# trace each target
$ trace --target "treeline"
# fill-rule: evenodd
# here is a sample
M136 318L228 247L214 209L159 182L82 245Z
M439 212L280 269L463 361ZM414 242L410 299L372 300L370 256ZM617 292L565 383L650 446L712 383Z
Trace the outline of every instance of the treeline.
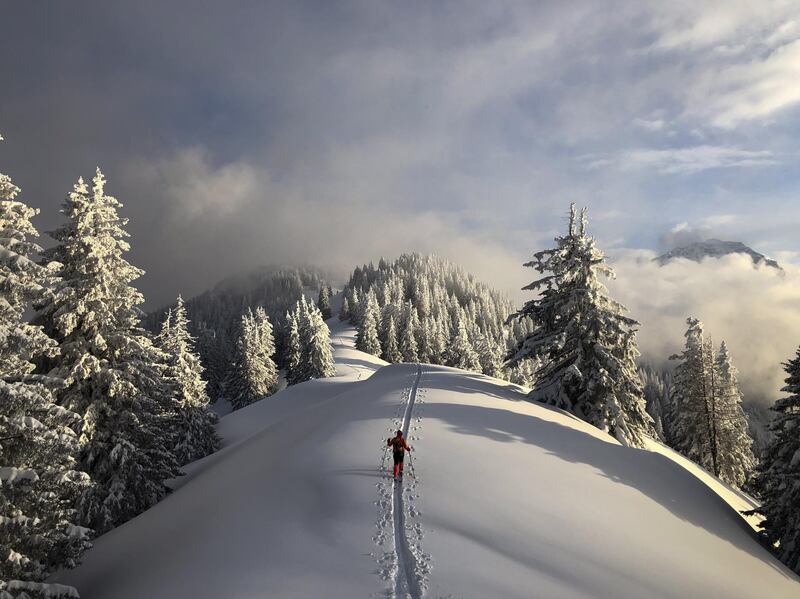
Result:
M240 351L243 333L250 329L243 319L248 310L260 310L270 323L273 347L269 350L271 358L278 369L286 368L287 313L298 309L297 303L306 292L324 291L330 298L329 276L321 270L310 267L296 268L264 268L245 275L228 279L198 296L186 301L186 312L191 323L190 329L197 340L197 349L204 368L208 391L212 403L222 398L230 401L234 407L251 402L241 392L238 374L241 367L241 358L235 358ZM164 308L147 314L145 325L151 331L157 332L168 310ZM243 343L252 343L251 339Z
M509 299L479 282L459 267L441 258L416 254L406 254L391 262L381 258L377 266L371 264L356 268L345 287L339 318L352 323L357 328L356 347L362 351L381 357L389 362L422 362L446 365L504 378L523 384L529 384L531 371L526 367L506 368L502 361L503 354L528 332L527 323L519 322L506 326L506 317L513 307Z

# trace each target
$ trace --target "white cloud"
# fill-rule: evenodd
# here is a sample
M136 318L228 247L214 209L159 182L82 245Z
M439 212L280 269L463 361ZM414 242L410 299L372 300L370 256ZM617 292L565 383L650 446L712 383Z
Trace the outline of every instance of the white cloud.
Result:
M622 152L612 156L604 156L590 155L582 157L587 167L591 170L610 165L614 165L623 171L643 168L654 170L661 174L681 174L694 173L711 169L743 167L758 167L778 164L776 157L769 150L750 150L731 147L700 145L688 147L665 149L653 149L639 148Z
M764 3L728 0L724 2L700 3L691 6L667 4L657 7L651 17L657 40L648 50L652 52L683 56L685 63L679 74L673 93L683 103L685 117L701 120L716 127L731 129L749 121L769 119L779 111L800 104L800 24L797 19L798 4L791 1L776 1Z
M232 213L242 209L264 187L258 172L249 164L242 162L227 163L216 167L210 164L208 151L198 146L180 149L173 155L153 160L139 160L128 163L125 175L131 179L139 179L139 184L148 188L159 194L169 213L191 220L202 217L224 219Z
M635 125L645 130L652 132L660 131L664 129L666 122L662 119L656 119L650 120L637 118L632 121L634 125Z
M613 263L618 278L608 283L613 296L629 308L632 316L641 322L639 345L644 357L652 362L666 365L668 356L682 349L686 316L698 317L705 323L707 332L718 345L723 339L728 344L741 376L744 393L748 400L769 403L778 397L784 375L780 363L792 356L800 341L800 267L783 263L785 275L769 267L755 267L749 257L737 254L698 263L682 260L660 266L652 260L656 253L642 250L616 251Z

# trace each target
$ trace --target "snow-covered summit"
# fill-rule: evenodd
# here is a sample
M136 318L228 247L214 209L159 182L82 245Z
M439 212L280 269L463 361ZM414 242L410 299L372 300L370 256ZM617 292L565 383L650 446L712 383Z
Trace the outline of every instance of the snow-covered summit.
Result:
M717 239L708 239L703 241L695 242L688 245L675 248L653 259L663 265L676 258L685 258L699 263L705 258L719 258L730 254L741 253L749 255L755 265L763 264L777 269L782 270L778 263L738 241L725 241Z

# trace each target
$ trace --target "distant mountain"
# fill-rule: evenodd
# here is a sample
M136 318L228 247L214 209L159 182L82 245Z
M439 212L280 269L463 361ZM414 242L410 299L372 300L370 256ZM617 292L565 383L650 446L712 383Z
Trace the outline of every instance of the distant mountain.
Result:
M738 241L724 241L717 239L709 239L673 249L653 259L663 265L676 258L683 258L698 262L707 257L718 258L731 254L740 253L749 255L755 265L764 264L779 270L783 270L778 263Z

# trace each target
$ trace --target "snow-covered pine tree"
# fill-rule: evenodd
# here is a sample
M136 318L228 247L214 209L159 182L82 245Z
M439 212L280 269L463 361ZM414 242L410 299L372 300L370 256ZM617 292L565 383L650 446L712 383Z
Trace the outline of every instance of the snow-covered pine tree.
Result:
M610 298L599 276L613 277L613 271L606 263L602 252L586 232L587 219L584 208L579 219L572 203L567 235L556 238L557 247L535 253L534 260L525 264L545 275L524 288L540 294L509 318L529 320L538 327L524 338L507 358L509 366L530 358L541 358L542 362L536 374L536 385L531 394L534 398L567 410L613 436L626 446L644 447L646 437L654 435L652 420L646 412L642 389L635 362L638 355L635 339L637 321L625 315L625 307Z
M714 360L712 343L704 337L703 324L698 319L689 317L686 322L688 327L685 334L686 342L684 350L681 354L673 355L669 359L680 360L674 371L669 418L671 425L670 442L673 448L719 477L719 455L717 443L719 422L717 404L720 375Z
M761 525L768 544L776 548L777 556L790 568L800 575L800 478L800 393L800 348L794 358L783 364L787 377L782 391L789 395L776 401L772 409L776 414L770 426L772 437L762 458L752 482L752 487L761 500L761 506L752 511L765 517Z
M60 262L59 277L48 299L37 304L47 327L59 341L60 351L53 373L65 381L67 385L56 394L60 405L83 416L79 467L91 476L92 486L83 492L78 503L81 523L102 533L137 515L164 497L168 491L163 481L179 475L176 459L169 446L175 419L172 391L164 382L165 357L141 327L139 306L145 299L131 284L144 273L126 261L124 255L129 249L125 227L127 220L118 215L119 201L104 193L105 179L98 168L91 192L80 178L62 207L67 222L50 235L59 243L43 253L45 259Z
M418 346L419 362L430 363L434 362L435 353L433 336L434 334L434 324L431 316L426 316L421 319L420 326L418 330Z
M79 446L76 430L80 429L80 415L55 405L51 387L60 382L32 374L35 361L43 357L54 357L57 353L56 343L45 334L41 327L25 323L24 313L33 301L42 298L48 271L30 258L42 250L34 241L39 235L29 220L39 212L16 200L19 190L7 175L0 174L0 337L0 487L0 596L54 597L78 596L70 586L59 593L59 587L43 582L55 569L74 567L85 549L89 547L88 530L75 525L77 515L74 505L79 495L89 484L88 475L76 471L75 455Z
M409 300L406 304L403 321L403 326L399 342L399 347L402 357L403 362L411 363L419 361L418 348L416 338L416 332L419 327L419 321L416 310Z
M355 345L358 350L377 356L381 355L381 347L378 335L377 322L379 314L376 300L374 294L370 294L363 306L363 311L357 327L356 341Z
M321 286L319 291L318 300L317 306L321 313L324 320L330 319L332 315L331 311L330 298L330 288L326 286Z
M479 359L481 372L489 376L496 377L500 376L502 368L502 349L483 333L479 333L477 337L477 345L476 350Z
M386 328L386 341L383 353L383 359L391 363L398 363L402 361L402 355L399 348L397 338L397 331L393 315L389 315L388 324Z
M255 315L250 308L242 315L240 333L231 380L226 386L233 409L239 409L275 392L278 380L277 368L273 360L275 350L272 327L266 314L262 308L257 308Z
M668 426L665 422L668 422L668 417L664 414L669 408L670 403L669 394L669 386L663 373L647 365L639 367L639 372L643 385L643 391L646 403L646 408L648 413L653 419L655 432L660 440L667 442L667 436L665 430Z
M716 358L716 365L721 379L717 387L719 395L718 408L719 412L718 443L720 478L732 485L741 488L750 477L756 463L752 448L753 440L749 432L748 421L742 407L742 396L739 388L737 370L733 364L732 359L726 345L723 340Z
M342 300L341 307L340 305L339 320L345 322L350 320L350 301L346 294Z
M480 372L480 363L479 358L472 345L469 339L464 322L459 319L453 336L446 351L446 364L453 367Z
M536 379L537 366L539 362L535 360L521 360L510 368L506 367L507 373L505 378L518 385L529 387L534 387L534 383Z
M302 372L300 366L302 358L302 349L299 331L298 318L296 312L289 312L286 318L288 329L286 337L284 361L286 369L286 374L287 384L291 385L302 382Z
M275 336L273 327L267 314L263 307L259 306L255 312L255 326L259 341L259 359L265 374L267 394L272 396L278 389L278 369L274 359L276 352Z
M215 413L209 409L209 399L206 389L206 383L203 379L203 368L195 351L195 341L189 332L189 324L183 299L179 294L174 309L169 310L159 338L160 347L167 355L167 364L166 377L175 385L176 417L175 443L174 450L178 463L182 465L201 458L214 452L219 447L219 440L214 426L218 419Z
M301 362L298 368L302 374L301 381L334 376L336 371L330 341L330 332L327 325L322 318L322 314L314 304L309 305L302 298L297 310L301 316L298 318L301 349Z
M221 349L228 344L221 340L222 333L210 327L202 321L194 326L197 336L196 346L204 371L204 377L207 383L206 388L212 402L216 402L220 398L224 396L225 374L230 369L230 357Z

